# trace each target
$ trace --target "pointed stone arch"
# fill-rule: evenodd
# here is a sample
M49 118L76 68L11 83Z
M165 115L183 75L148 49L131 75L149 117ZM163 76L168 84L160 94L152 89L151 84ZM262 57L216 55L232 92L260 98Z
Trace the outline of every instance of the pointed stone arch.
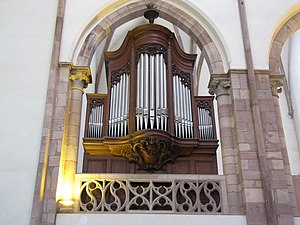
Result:
M287 40L299 29L300 29L300 4L297 4L297 5L283 16L283 22L279 26L274 33L271 45L269 57L269 67L273 74L280 74L281 72L281 52L284 45Z
M225 74L226 60L222 59L221 53L211 36L195 18L184 11L167 2L160 0L156 0L155 5L160 14L160 17L179 27L188 34L192 38L202 51L209 66L210 74ZM141 0L131 3L125 4L117 9L106 14L93 29L89 32L77 51L78 55L74 59L74 63L77 65L89 65L98 46L107 35L121 25L135 18L143 16L143 14L146 8L147 0ZM227 58L226 52L222 52L224 57Z

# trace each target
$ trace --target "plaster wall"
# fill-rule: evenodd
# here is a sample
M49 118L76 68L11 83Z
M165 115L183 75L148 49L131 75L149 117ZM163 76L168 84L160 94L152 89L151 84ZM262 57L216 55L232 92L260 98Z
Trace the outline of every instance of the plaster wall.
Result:
M273 0L263 0L265 1L257 0L245 0L245 4L247 16L250 37L250 41L252 49L254 68L257 69L269 69L268 61L272 38L277 27L281 19L287 11L291 8L297 3L299 3L299 0L282 0L276 1L275 5Z
M296 132L295 128L297 125L294 120L289 114L287 102L287 93L283 91L279 96L280 107L285 137L285 140L288 152L289 159L291 171L292 175L296 175L300 174L300 157L299 144L297 140ZM289 83L291 75L292 79L290 84L287 85L290 87L294 87L293 81L295 73L290 74L290 68L295 66L293 65L289 65L290 55L290 51L293 47L291 45L291 41L288 40L285 44L283 48L281 53L281 57L285 73L285 77ZM299 82L298 86L300 85ZM292 106L295 107L295 105ZM295 46L295 41L294 44ZM296 116L298 115L293 115ZM291 92L291 88L290 89Z
M133 215L127 214L67 214L57 214L56 225L70 225L68 224L77 225L95 225L100 224L113 225L117 224L128 225L151 225L154 223L157 225L180 225L184 224L195 225L204 225L208 224L212 225L216 225L220 224L225 225L246 225L246 217L242 215L228 216L230 215L179 215L157 214L135 214Z
M30 218L38 159L39 155L48 79L51 57L56 15L58 0L29 0L25 1L11 0L9 1L0 1L1 14L0 15L0 25L1 29L0 38L0 75L1 79L0 86L0 103L1 107L0 114L0 178L1 182L0 189L0 224L21 225L28 225Z
M300 101L299 97L300 75L300 63L299 65L300 59L300 31L299 31L294 34L290 40L290 52L289 59L290 57L289 66L289 81L291 93L291 99L293 107L294 113L294 117L293 117L296 135L295 143L296 142L298 141L298 149L299 151L300 133Z

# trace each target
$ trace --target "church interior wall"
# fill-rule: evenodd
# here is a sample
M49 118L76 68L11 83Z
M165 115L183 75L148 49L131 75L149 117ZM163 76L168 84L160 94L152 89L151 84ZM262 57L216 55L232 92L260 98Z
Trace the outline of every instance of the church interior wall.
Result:
M292 175L300 175L300 159L299 142L296 133L296 129L297 124L294 117L297 117L297 112L291 112L294 114L289 116L289 110L287 101L287 97L288 93L285 93L285 89L283 88L282 92L279 97L281 113L283 124L285 136L286 143L288 151L291 170ZM290 81L291 76L296 76L294 68L289 68L295 66L289 61L292 48L290 38L285 44L282 50L281 54L282 62L288 87L290 92L292 87L295 88L295 82L293 77ZM293 101L291 101L292 109L293 111L295 106L293 103ZM297 104L297 98L295 102ZM294 65L297 67L297 64ZM297 86L300 84L296 85Z
M277 1L275 5L273 0L269 0L263 1L255 0L253 1L245 1L246 9L249 31L251 45L253 57L253 61L255 69L269 69L269 63L268 61L270 52L270 45L275 31L282 16L299 1L295 0L281 1Z
M41 140L49 71L50 66L57 5L58 1L54 0L38 1L40 0L30 0L28 1L1 1L0 6L1 10L0 19L0 25L1 29L0 40L1 51L0 56L0 74L1 78L0 87L0 135L0 168L1 186L0 197L1 201L0 206L0 224L12 224L25 225L29 224L34 190L39 152Z
M45 114L45 106L55 24L58 0L48 0L44 1L30 0L25 2L19 1L1 1L0 8L4 9L0 16L0 26L2 30L0 37L1 52L0 57L0 73L3 79L0 85L0 103L1 107L0 114L1 133L0 148L0 172L2 183L0 191L0 200L6 204L0 204L0 224L8 224L25 225L29 224L41 140L44 114ZM173 2L187 12L190 8L183 9L187 5L196 6L193 11L197 20L201 19L200 15L207 20L203 23L217 43L217 47L224 50L227 55L229 68L234 69L246 69L239 17L237 0L225 0L208 1L190 0L183 3L177 1ZM273 0L252 0L246 2L253 58L255 69L268 69L269 50L272 37L278 21L284 13L299 1L295 0L278 1L275 5ZM113 9L114 3L120 4L128 1L122 0L113 2L106 0L85 0L83 5L82 0L67 0L65 19L63 30L62 47L60 58L60 62L69 62L73 61L82 42L87 34L95 25L98 19L106 13L100 10L111 4ZM300 146L288 140L288 149L294 149L290 153L296 157L290 156L292 174L300 174L299 160L296 156ZM71 224L69 220L75 221L79 224L90 220L95 215L90 215L90 219L82 216L79 221L76 217L62 218L63 224ZM289 118L283 116L286 131L291 131L293 125ZM96 61L92 61L91 66L92 74L95 75L98 66ZM298 90L299 80L291 83L293 90ZM246 224L244 216L236 220L236 224ZM206 81L209 75L208 69L205 67L203 71ZM289 70L292 74L300 71L299 66L293 71ZM93 92L94 85L90 87L85 92ZM83 104L81 115L85 115L85 105ZM294 139L295 137L286 133L287 139ZM294 112L299 115L300 104ZM295 224L300 224L300 220L295 219ZM286 110L281 113L287 115ZM100 59L98 55L94 60ZM282 94L280 100L285 98ZM194 219L191 224L196 223ZM230 220L230 224L235 224Z

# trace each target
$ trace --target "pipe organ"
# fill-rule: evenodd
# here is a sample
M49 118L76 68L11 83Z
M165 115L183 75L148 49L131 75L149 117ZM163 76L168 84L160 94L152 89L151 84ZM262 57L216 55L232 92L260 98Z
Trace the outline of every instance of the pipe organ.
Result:
M194 97L192 79L193 68L196 55L183 52L179 46L173 33L166 28L159 25L149 24L137 27L128 33L119 49L113 52L105 52L108 91L107 95L102 97L101 103L88 104L86 130L84 141L85 155L85 172L101 172L95 162L105 161L107 165L116 165L117 169L106 169L106 172L124 171L167 171L175 174L176 165L192 167L188 173L216 173L216 158L215 151L218 145L216 139L212 105L212 97L204 98ZM126 160L130 162L126 170L112 161ZM91 103L94 96L89 97ZM207 166L202 168L202 164Z

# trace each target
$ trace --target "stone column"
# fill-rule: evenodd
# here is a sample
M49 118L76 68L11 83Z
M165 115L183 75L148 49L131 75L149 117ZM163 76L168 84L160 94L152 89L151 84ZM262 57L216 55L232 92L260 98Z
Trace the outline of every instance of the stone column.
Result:
M280 117L277 112L276 107L278 108L278 98L274 105L274 99L270 85L270 78L269 71L256 71L255 76L257 88L257 94L258 106L260 110L260 117L263 134L263 141L264 151L259 152L261 170L263 171L262 176L267 214L268 217L273 219L271 224L282 225L294 225L291 201L289 194L289 187L286 174L287 158L282 147L282 142L280 138L280 129L278 126L278 120ZM270 197L265 193L271 193ZM278 88L277 87L272 89L274 90Z
M279 99L279 95L282 91L283 83L284 76L278 75L274 75L270 77L270 85L272 93L274 104L276 116L278 131L280 141L281 153L282 151L283 164L287 180L288 189L290 205L291 208L294 216L299 214L296 197L293 179L291 173L291 172L288 155L287 147L285 142L285 138L283 126L280 109Z
M61 168L60 175L62 178L61 180L59 206L61 211L67 211L72 210L73 197L74 193L73 194L74 181L76 172L77 164L77 157L79 141L80 124L81 118L82 97L84 90L91 81L91 76L89 67L78 67L70 65L69 67L70 71L69 80L69 89L67 103L67 107L65 115L65 120L63 140L62 147Z
M222 158L224 174L226 179L227 196L228 202L228 214L243 214L242 200L240 190L238 168L238 162L235 147L234 133L233 129L234 125L233 121L232 100L231 83L229 77L226 75L213 75L210 81L209 88L209 93L216 96L218 108L219 122L221 143L222 147Z

